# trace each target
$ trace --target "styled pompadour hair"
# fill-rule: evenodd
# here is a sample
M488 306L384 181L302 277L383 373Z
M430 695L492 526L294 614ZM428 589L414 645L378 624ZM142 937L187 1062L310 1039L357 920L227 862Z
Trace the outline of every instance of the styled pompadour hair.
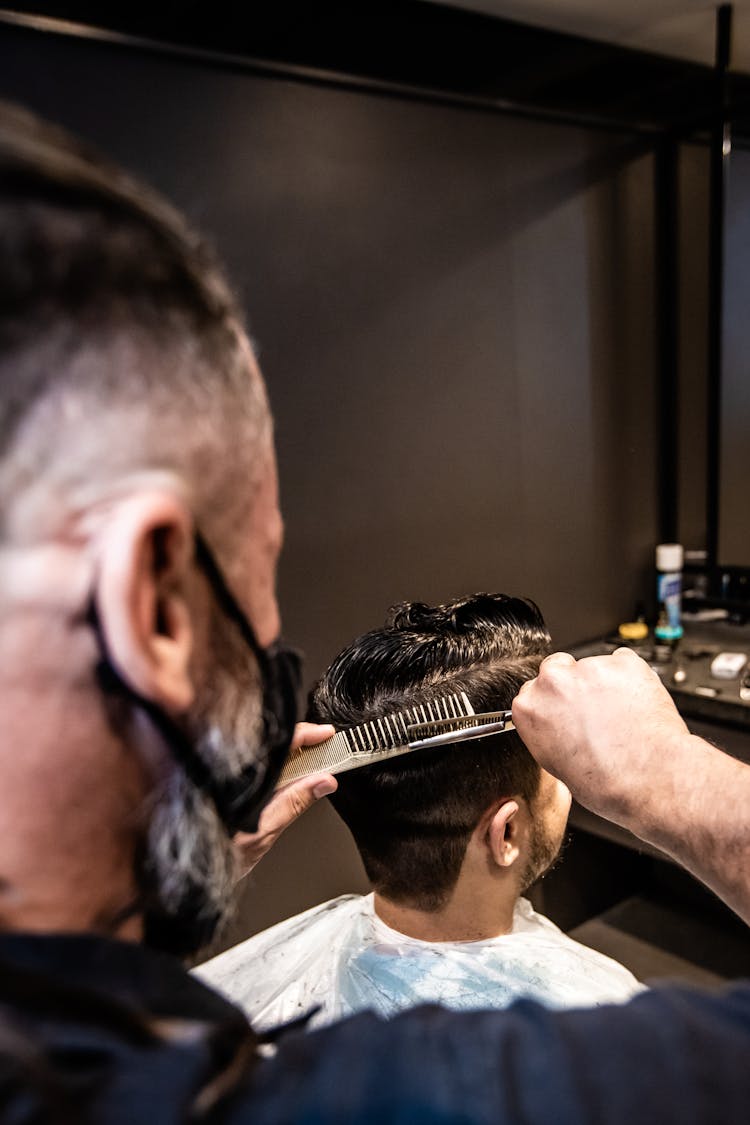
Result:
M457 879L469 839L481 817L495 799L518 796L531 801L538 790L540 771L515 731L478 740L406 754L383 763L343 773L330 800L351 831L372 884L385 898L424 910L437 910L444 904ZM533 602L500 594L479 594L439 606L408 602L392 608L384 626L358 637L338 655L310 695L308 719L346 727L448 694L465 691L476 712L507 709L523 683L536 675L540 662L549 651L550 638L540 612Z

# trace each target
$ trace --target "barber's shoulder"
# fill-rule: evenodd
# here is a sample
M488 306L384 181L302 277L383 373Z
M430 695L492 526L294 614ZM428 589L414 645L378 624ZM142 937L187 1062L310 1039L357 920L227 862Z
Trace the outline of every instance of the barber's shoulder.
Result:
M367 1012L280 1045L276 1056L260 1063L242 1116L229 1116L226 1122L296 1120L314 1115L317 1120L367 1122L415 1116L464 1121L517 1120L519 1104L526 1106L525 1120L545 1125L559 1119L562 1105L568 1121L632 1125L634 1113L642 1125L663 1125L665 1120L690 1120L699 1125L745 1125L750 1097L750 1069L745 1064L750 1046L750 982L717 996L684 989L652 990L623 1005L566 1012L552 1012L531 1001L522 1001L503 1011L453 1012L434 1005L415 1009L384 1021ZM332 1084L332 1065L344 1079Z

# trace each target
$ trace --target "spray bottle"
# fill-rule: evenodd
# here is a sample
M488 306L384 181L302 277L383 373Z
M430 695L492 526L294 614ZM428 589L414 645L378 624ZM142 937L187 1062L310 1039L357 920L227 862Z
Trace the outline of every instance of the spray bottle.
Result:
M682 635L681 612L682 573L684 555L682 546L678 544L659 544L656 549L657 593L658 617L654 632L656 641L662 644L675 645Z

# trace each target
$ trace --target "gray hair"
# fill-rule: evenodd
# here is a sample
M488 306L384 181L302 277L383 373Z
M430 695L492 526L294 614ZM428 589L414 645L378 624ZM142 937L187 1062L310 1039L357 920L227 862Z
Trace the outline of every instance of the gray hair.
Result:
M231 506L227 461L248 495L260 447L270 439L270 419L264 386L255 368L238 304L210 249L168 202L60 130L15 107L0 103L0 513L0 536L11 537L14 502L39 480L52 480L63 504L71 502L93 477L104 485L123 475L150 468L178 473L187 482L198 516ZM232 456L218 459L215 453L229 449Z

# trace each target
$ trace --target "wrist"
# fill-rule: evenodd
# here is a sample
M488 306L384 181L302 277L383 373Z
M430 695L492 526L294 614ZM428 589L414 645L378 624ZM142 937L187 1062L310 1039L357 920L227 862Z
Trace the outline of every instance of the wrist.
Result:
M709 821L717 809L717 804L711 795L724 786L724 773L733 773L739 763L701 738L686 731L669 740L660 742L658 753L641 772L637 787L629 793L620 822L638 837L678 859L682 859L686 849L694 847L703 830L710 830Z

